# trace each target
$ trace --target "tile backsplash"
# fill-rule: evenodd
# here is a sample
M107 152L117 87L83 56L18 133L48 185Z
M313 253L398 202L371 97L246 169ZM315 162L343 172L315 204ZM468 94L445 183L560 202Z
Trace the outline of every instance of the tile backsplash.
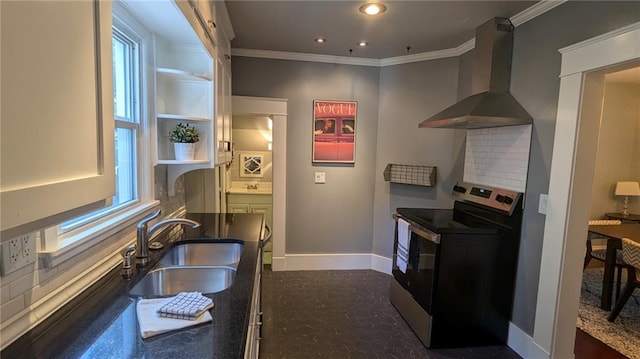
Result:
M119 251L127 243L131 242L137 233L134 225L119 231L109 238L92 247L86 256L76 256L54 267L46 268L37 262L19 269L0 278L0 335L3 347L34 326L65 303L69 299L99 278L102 273L111 269L110 258L114 258L118 264L121 260ZM155 198L160 201L160 207L163 217L178 211L185 206L184 176L180 176L175 182L175 194L170 196L167 192L167 165L157 165L154 172L154 180ZM181 235L180 227L175 226L170 235Z
M526 125L467 130L464 172L464 181L524 192L526 188L526 183L528 168L532 125Z

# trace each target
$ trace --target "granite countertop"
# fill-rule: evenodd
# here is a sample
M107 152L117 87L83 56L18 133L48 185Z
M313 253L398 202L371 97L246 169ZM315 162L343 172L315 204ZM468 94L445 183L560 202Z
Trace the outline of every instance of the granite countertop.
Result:
M136 309L137 298L129 296L128 292L155 264L171 245L167 245L165 250L151 252L151 262L143 268L136 268L131 280L124 280L121 275L121 266L116 267L98 282L1 352L0 357L15 358L193 358L243 358L250 313L251 299L263 220L262 214L208 214L190 213L185 217L200 222L202 226L196 229L186 229L183 239L208 237L213 238L241 239L245 242L233 285L225 291L206 295L213 299L215 305L210 311L213 318L212 322L143 339L140 334L137 322Z

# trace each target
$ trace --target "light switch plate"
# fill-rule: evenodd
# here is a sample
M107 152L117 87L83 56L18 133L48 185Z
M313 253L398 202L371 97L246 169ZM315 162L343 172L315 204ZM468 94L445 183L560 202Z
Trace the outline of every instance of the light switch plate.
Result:
M318 184L324 184L326 179L326 173L324 172L315 172L315 183Z
M545 214L546 216L547 209L547 205L548 195L546 194L540 194L539 204L538 208L538 212L541 214Z

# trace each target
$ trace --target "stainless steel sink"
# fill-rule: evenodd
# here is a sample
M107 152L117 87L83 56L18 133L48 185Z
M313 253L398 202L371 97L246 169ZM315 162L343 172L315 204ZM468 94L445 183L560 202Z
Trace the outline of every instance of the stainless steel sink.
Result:
M222 291L230 287L234 281L236 270L235 268L226 266L179 266L175 267L167 267L155 269L146 274L129 292L130 295L147 297L152 296L164 296L175 295L184 291L196 291L204 293L214 293Z
M236 272L242 253L243 245L241 241L210 239L196 239L179 243L168 250L160 260L154 269L147 273L130 291L129 295L146 297L159 296L168 296L177 294L184 291L196 291L204 293L214 293L222 291L228 288L233 284Z
M169 250L158 263L158 267L185 266L229 266L237 268L242 252L243 244L239 243L213 242L207 242L205 243L186 243L177 245Z

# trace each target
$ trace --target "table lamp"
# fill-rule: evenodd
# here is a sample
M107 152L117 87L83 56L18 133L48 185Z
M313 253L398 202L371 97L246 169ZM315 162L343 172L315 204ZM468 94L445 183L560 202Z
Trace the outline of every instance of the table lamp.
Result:
M628 181L620 181L622 182L617 182L615 190L615 195L620 196L625 196L624 200L623 211L622 213L623 217L627 217L629 215L628 210L628 196L640 196L640 186L638 182Z

